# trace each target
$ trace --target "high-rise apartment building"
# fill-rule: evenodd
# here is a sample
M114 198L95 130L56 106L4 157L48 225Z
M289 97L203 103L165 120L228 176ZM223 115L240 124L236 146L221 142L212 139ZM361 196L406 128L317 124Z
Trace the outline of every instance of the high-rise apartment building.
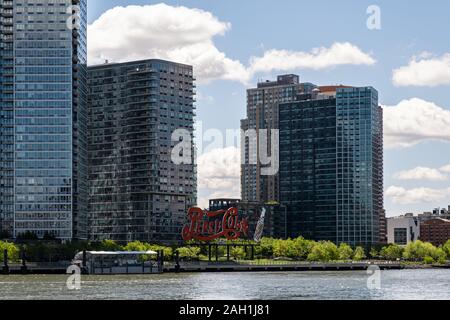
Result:
M0 0L0 33L1 39L0 60L0 228L14 238L29 232L41 237L48 234L61 239L87 239L87 138L86 37L86 0Z
M194 154L194 145L191 151L192 163L176 164L171 159L172 149L180 141L172 141L172 133L178 129L183 129L193 135L195 108L194 103L195 87L192 66L157 60L145 60L132 62L93 66L88 68L89 98L89 171L90 193L90 237L94 240L111 239L123 242L134 240L160 242L172 242L180 240L181 229L185 222L187 209L196 203L196 167L193 160Z
M309 83L299 83L299 76L290 74L278 76L276 81L259 82L256 88L252 88L247 91L247 118L241 121L241 129L245 132L255 130L258 136L261 130L268 130L268 143L267 150L271 151L270 138L271 129L278 129L279 120L278 118L279 104L296 100L298 95L309 92L315 87ZM241 193L242 201L247 202L258 202L263 203L279 201L278 174L272 175L263 175L262 168L265 166L260 163L259 151L261 147L259 138L256 140L256 154L249 154L253 150L250 146L251 141L247 138L241 147L246 162L241 165Z
M286 222L287 234L292 237L301 236L316 240L328 240L338 243L344 242L355 245L372 245L380 242L380 222L383 216L383 143L382 110L378 103L378 92L370 87L359 88L339 86L337 87L318 87L309 95L298 96L297 101L281 104L279 108L280 120L280 202L286 212ZM284 234L280 228L279 233Z

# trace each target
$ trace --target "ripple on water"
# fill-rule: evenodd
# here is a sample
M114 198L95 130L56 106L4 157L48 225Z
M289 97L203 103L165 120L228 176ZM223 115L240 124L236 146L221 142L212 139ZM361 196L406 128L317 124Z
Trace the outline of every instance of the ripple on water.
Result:
M368 290L367 285L368 275L364 272L300 272L248 273L206 273L129 276L83 276L81 291L71 291L66 288L66 275L30 276L0 276L0 299L135 299L203 299L226 300L278 299L282 300L343 299L450 299L450 270L434 270L401 270L381 271L381 290Z

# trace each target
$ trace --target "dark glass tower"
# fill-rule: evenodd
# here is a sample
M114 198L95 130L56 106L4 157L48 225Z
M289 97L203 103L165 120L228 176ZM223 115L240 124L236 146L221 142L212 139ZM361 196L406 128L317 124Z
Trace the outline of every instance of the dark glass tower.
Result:
M193 161L194 146L191 147L192 163L178 165L173 162L171 156L173 148L180 141L172 141L172 133L178 129L185 129L193 137L194 115L194 84L193 71L191 66L160 60L146 60L126 63L97 65L88 68L89 98L89 126L90 236L92 240L111 239L123 242L136 240L159 242L175 242L181 239L181 229L185 222L187 209L196 203L196 167Z
M295 101L298 95L304 94L310 92L315 86L309 83L299 83L299 75L288 74L278 76L276 81L268 81L258 83L256 88L247 89L247 118L241 121L241 128L244 132L255 131L258 136L261 130L268 130L268 146L267 148L270 152L270 130L279 128L279 107L280 103ZM241 147L243 152L245 163L241 165L241 194L243 202L256 202L260 203L275 202L279 202L279 175L263 175L262 171L265 166L261 164L259 154L250 154L251 149L249 137L247 137ZM259 139L256 143L257 150L261 150Z
M0 227L14 237L30 231L40 237L50 234L62 239L87 238L87 157L86 136L87 132L86 93L86 0L0 0L1 18L0 85L0 144L1 148L0 165Z
M281 207L278 217L278 236L284 236L284 227L287 226L287 234L292 237L301 236L316 240L329 240L337 243L344 242L354 245L371 245L380 242L380 229L379 224L383 214L383 166L382 109L378 105L378 92L370 87L356 88L336 87L320 87L312 95L300 97L298 101L280 105L280 203L286 207L286 217L287 223L283 224L283 211Z

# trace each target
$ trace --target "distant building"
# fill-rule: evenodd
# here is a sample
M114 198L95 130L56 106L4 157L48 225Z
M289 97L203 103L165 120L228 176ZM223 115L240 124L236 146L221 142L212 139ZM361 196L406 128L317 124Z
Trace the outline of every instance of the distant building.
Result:
M298 75L289 74L278 76L276 81L259 82L256 88L247 89L247 118L241 121L241 129L245 131L254 130L257 134L262 130L266 129L270 134L270 130L279 128L279 104L297 100L298 95L309 93L316 87L312 84L308 83L300 83ZM279 174L267 176L262 174L263 167L259 161L255 164L250 161L252 159L259 160L259 156L250 154L251 149L248 138L241 146L245 155L245 162L241 167L241 187L242 201L263 203L279 201ZM268 136L268 150L270 150L270 139ZM256 149L260 149L259 141Z
M431 212L425 212L421 214L418 215L420 221L422 222L438 218L446 219L450 220L450 210L446 209L446 208L439 209L441 208L436 208L438 209L435 209ZM450 205L449 208L450 209Z
M439 218L434 218L436 219L426 220L420 224L421 231L420 236L420 240L431 243L434 245L439 246L443 244L450 239L450 220Z
M388 243L387 234L387 226L386 209L385 211L383 208L382 213L380 216L380 244L386 244Z
M237 207L240 201L240 199L221 198L219 199L213 199L209 200L209 210L212 211L226 210L233 207Z
M180 240L181 229L184 224L188 208L196 204L196 166L194 162L194 145L189 156L192 163L174 164L172 157L173 148L179 141L172 141L172 133L179 128L189 133L192 140L195 111L195 87L192 66L154 59L139 61L99 65L88 68L89 99L89 172L90 194L90 239L95 240L109 239L124 242L137 240L142 241L171 243Z
M380 227L383 222L383 139L382 110L378 103L378 92L372 87L325 86L313 89L311 93L299 96L296 101L279 104L280 146L280 172L279 176L280 204L287 207L287 223L288 237L303 237L314 240L327 240L337 243L344 242L354 245L369 246L380 243L382 237ZM283 219L283 209L281 209L276 218Z
M420 235L420 227L419 219L411 214L407 214L399 217L387 218L387 242L390 244L406 245L411 242L418 240Z
M0 0L0 7L0 231L15 239L26 233L32 233L41 238L49 234L61 240L87 239L88 198L87 175L87 135L86 64L87 0ZM77 13L71 18L80 23L68 24L73 11Z

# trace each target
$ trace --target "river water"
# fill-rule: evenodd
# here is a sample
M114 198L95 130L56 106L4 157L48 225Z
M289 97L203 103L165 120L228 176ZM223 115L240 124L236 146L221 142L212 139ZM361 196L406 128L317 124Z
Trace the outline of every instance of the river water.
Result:
M399 270L381 271L379 281L362 271L314 272L221 273L203 273L130 276L82 276L81 290L68 290L66 283L67 277L63 275L25 276L0 276L0 299L120 299L179 300L184 299L207 300L238 299L247 300L262 299L286 300L299 299L339 299L345 300L360 299L406 299L410 300L437 299L450 300L450 269L431 270Z

